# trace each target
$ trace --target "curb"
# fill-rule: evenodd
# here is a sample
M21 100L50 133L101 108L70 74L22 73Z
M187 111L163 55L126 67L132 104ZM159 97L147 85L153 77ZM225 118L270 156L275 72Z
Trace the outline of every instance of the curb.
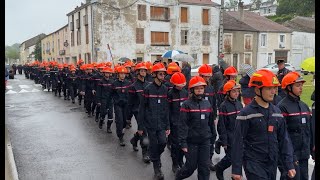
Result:
M12 149L12 147L8 132L7 128L5 126L5 179L12 180L19 180L16 166ZM5 113L7 118L7 116L7 111L6 113ZM7 119L6 117L6 121Z

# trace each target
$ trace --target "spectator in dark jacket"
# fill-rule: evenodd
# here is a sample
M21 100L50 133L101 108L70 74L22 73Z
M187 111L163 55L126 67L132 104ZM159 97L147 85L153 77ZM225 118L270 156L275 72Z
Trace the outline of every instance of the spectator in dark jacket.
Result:
M222 74L220 69L218 65L213 65L213 75L210 79L210 82L211 84L214 88L215 93L217 93L218 90L221 85L222 87L223 79L223 74Z
M190 81L191 77L191 67L189 63L184 61L182 63L182 72L186 78L187 84L188 87L188 82Z

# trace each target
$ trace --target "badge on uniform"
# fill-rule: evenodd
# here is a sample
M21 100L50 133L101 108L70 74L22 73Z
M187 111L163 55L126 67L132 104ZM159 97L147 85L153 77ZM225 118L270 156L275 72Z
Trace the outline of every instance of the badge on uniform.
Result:
M306 118L302 118L302 124L305 124L306 122Z
M205 97L205 100L208 100L208 97Z
M126 90L122 89L122 93L126 92L124 91Z
M158 98L158 104L162 103L161 102L160 98L159 100Z
M272 125L268 126L268 132L273 132L274 126L270 126Z
M205 114L201 114L201 118L202 120L205 119Z
M182 106L183 102L180 102L180 106Z

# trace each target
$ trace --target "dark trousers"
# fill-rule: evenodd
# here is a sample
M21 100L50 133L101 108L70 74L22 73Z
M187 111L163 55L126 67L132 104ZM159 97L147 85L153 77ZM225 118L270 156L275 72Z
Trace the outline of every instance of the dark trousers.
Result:
M74 100L77 94L77 86L76 85L73 85L69 86L69 92L72 100Z
M91 113L92 105L93 97L94 97L91 91L86 91L85 94L85 98L84 96L85 102L85 107L87 112L90 113Z
M287 170L283 167L281 163L278 164L278 167L281 174L281 176L280 180L284 180L288 179L293 180L307 180L309 179L308 174L308 159L304 159L306 160L299 160L299 161L298 165L294 164L295 169L296 173L295 177L293 178L289 178L287 175Z
M69 98L69 94L67 85L66 84L65 82L62 86L63 94L65 98Z
M160 162L161 158L160 160L161 155L164 151L166 144L166 135L165 130L157 130L147 129L148 136L149 140L149 144L150 160L153 162Z
M123 134L123 130L126 126L127 112L126 113L127 109L127 104L120 105L118 104L114 104L115 115L116 131L118 138L123 138L124 132Z
M111 99L111 102L106 102L105 100L101 102L101 105L99 109L100 109L100 117L103 119L105 119L106 115L108 115L108 119L111 120L113 119L113 103Z
M175 165L179 165L181 168L183 165L183 159L184 153L181 149L181 146L179 145L178 136L178 127L173 125L169 128L171 128L170 134L171 146L171 153L172 163Z
M263 163L251 161L244 161L243 164L244 169L247 179L248 180L276 180L277 166L277 162L270 161L270 162Z
M97 105L96 96L97 95L93 95L92 104L91 112L94 113L95 110Z
M210 150L210 141L209 139L201 143L196 144L188 143L188 152L184 154L186 158L186 162L184 165L177 173L176 179L184 179L190 177L197 168L198 168L198 180L209 180L210 176L209 164Z
M231 148L229 145L225 151L225 156L216 164L218 168L222 170L223 171L231 166Z

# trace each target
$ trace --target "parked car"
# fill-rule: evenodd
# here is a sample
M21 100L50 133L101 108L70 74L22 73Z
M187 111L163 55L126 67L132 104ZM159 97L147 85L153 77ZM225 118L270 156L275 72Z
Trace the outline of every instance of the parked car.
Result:
M198 74L198 69L199 69L201 65L196 65L192 67L191 70L191 77L199 75ZM211 64L207 64L211 66L213 65Z
M301 73L305 74L303 75L308 75L309 73L314 74L314 72L307 71L302 68L301 69Z
M279 72L278 65L275 63L271 63L273 64L269 64L259 69L266 69L271 71L275 74L277 74L278 70ZM296 71L294 66L288 63L285 63L285 67L291 71Z

